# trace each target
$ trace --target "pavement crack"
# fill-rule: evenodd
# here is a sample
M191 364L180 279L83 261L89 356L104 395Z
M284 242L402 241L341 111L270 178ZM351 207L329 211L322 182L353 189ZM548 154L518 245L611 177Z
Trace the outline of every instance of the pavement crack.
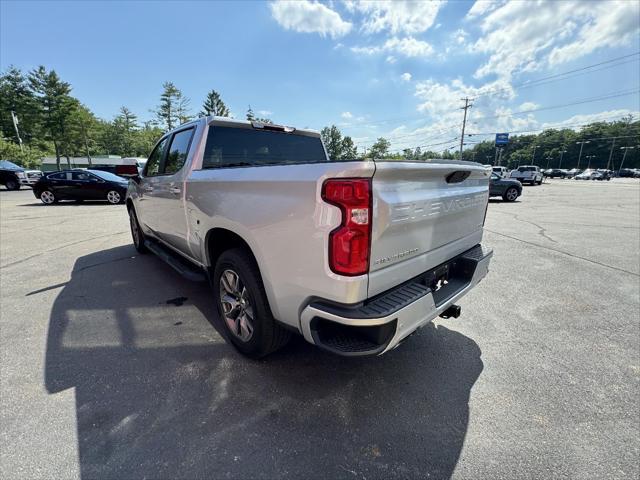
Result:
M543 249L552 251L595 264L601 266L625 273L633 276L640 277L640 274L630 271L611 265L600 262L584 257L574 254L555 248L539 244L525 240L506 234L489 229L485 227L485 230L494 234L530 245L538 247Z

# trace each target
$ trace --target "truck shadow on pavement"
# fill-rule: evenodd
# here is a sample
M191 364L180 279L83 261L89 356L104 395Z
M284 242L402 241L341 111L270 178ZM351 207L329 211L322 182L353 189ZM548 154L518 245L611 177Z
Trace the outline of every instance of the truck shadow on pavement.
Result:
M426 326L397 349L380 358L350 359L332 356L296 338L286 348L258 362L245 359L224 342L207 285L187 282L154 257L137 255L132 247L122 246L78 258L70 279L55 301L51 314L47 342L45 384L51 394L75 388L77 433L81 478L449 478L454 470L464 442L469 416L468 402L471 389L483 369L480 349L472 339L443 327Z

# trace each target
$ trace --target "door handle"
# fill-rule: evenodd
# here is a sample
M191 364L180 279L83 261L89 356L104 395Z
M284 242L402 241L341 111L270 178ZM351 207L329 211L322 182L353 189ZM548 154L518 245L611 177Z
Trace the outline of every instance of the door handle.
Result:
M177 187L172 187L169 189L172 194L176 194L176 195L181 193L181 189Z
M153 191L153 187L149 186L145 187L144 186L143 190L148 193L154 192Z

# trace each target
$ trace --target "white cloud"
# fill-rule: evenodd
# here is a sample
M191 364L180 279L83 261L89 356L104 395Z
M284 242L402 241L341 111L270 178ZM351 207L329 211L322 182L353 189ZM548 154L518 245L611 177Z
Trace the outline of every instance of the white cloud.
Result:
M468 19L472 19L478 16L481 16L496 9L498 7L505 3L504 0L477 0L472 7L468 12L466 16Z
M401 79L406 82L410 82L412 77L412 76L410 73L406 72L401 75Z
M553 66L582 57L600 48L609 48L628 44L639 35L640 27L637 19L640 14L640 3L636 1L594 1L584 2L579 0L565 1L540 0L534 5L530 2L510 2L503 5L493 3L485 9L478 7L473 16L481 17L480 26L483 34L472 47L473 52L489 54L489 59L474 73L477 79L493 74L508 78L515 73L535 71L548 66ZM477 7L475 3L468 15Z
M458 45L460 45L464 44L468 36L468 33L463 29L458 29L453 33L453 37L455 41Z
M347 9L353 12L359 12L365 15L362 25L362 30L366 33L375 33L387 30L393 35L400 33L413 34L424 32L432 26L440 9L445 2L440 0L425 1L389 0L385 1L379 0L361 0L345 2Z
M341 117L345 119L349 119L353 118L353 116L351 112L347 111L343 112L342 111Z
M539 107L539 105L533 102L523 102L519 107L519 111L526 111L535 109Z
M370 55L381 53L394 53L402 55L406 57L425 57L430 56L433 52L433 48L429 43L410 37L401 38L393 37L386 40L385 44L365 47L352 47L351 49L354 53Z
M560 122L546 122L542 124L541 128L545 129L548 128L571 128L578 131L582 125L595 122L604 121L615 121L631 114L636 121L640 116L639 110L619 109L596 113L575 115Z
M390 55L386 57L386 62L392 64L396 63L397 59L392 55Z
M264 116L268 116L273 114L273 112L268 110L261 110L257 111L258 114Z
M304 0L290 1L277 0L270 5L273 18L283 27L288 30L305 33L317 33L324 37L328 35L334 38L344 36L353 28L351 23L343 20L337 12L320 3Z

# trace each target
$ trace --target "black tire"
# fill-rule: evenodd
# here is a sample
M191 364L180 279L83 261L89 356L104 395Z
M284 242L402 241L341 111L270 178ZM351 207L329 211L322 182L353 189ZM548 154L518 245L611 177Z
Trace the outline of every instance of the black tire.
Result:
M223 252L217 260L212 280L213 291L219 316L224 327L227 338L236 348L241 353L251 358L261 358L283 347L290 339L291 333L276 322L272 315L258 268L252 256L245 249L235 248ZM240 331L234 332L227 321L222 303L221 292L226 293L221 284L222 274L231 271L238 276L239 284L246 289L247 296L245 305L249 306L253 315L251 336L246 340L240 338Z
M54 192L48 189L46 189L39 192L38 196L44 205L51 205L58 202L58 198L56 196Z
M518 197L518 191L516 187L509 187L505 192L502 197L504 201L509 202L514 202Z
M14 191L19 190L21 186L19 181L11 178L7 180L5 185L8 191L9 190Z
M145 239L144 234L141 229L139 224L133 207L129 207L128 211L130 219L130 226L132 237L133 243L137 251L141 254L146 254L148 250L145 244Z
M541 180L543 179L539 180L537 184L540 185L543 183L543 180Z

